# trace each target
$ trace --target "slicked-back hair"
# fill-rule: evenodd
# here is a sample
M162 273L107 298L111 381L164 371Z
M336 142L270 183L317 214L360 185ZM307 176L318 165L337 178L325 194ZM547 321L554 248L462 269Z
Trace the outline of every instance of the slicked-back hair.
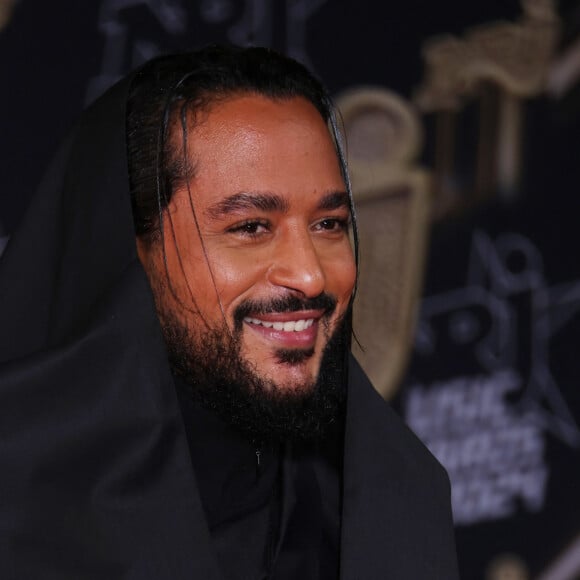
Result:
M327 124L334 139L337 155L350 200L353 223L355 216L349 179L332 101L324 86L300 63L267 48L255 47L218 46L214 45L192 52L158 57L148 62L135 74L130 91L127 108L127 144L130 191L136 235L147 241L154 240L162 227L162 214L170 201L174 190L186 180L194 178L194 168L188 163L182 147L186 134L199 114L223 100L239 95L255 94L275 100L287 100L301 96L313 105ZM171 138L179 126L183 132L184 139ZM357 244L356 225L354 225L355 253Z

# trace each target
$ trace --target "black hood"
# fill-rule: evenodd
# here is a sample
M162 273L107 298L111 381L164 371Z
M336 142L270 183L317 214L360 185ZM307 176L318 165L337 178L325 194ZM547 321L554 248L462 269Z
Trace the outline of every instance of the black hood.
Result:
M184 430L149 285L137 257L128 186L125 135L125 103L130 80L126 78L100 98L82 117L54 159L20 227L10 241L0 263L0 574L1 578L101 578L105 579L215 578L215 565L209 555L209 539L193 477ZM191 546L197 546L196 557L191 559Z
M184 428L151 291L136 253L128 183L125 136L125 104L130 78L113 87L85 113L56 156L18 231L11 238L0 262L0 573L1 580L161 580L218 579L217 567L192 468ZM333 511L341 520L341 579L380 578L451 580L457 578L449 506L449 484L444 472L379 397L356 364L350 365L347 405L342 504ZM290 567L285 576L297 578Z

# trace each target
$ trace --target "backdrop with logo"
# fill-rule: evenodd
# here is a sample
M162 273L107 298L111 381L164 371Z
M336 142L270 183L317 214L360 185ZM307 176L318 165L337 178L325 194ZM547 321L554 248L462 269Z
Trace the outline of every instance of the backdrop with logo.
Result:
M461 571L463 579L571 580L580 577L580 283L580 5L574 0L507 0L380 3L369 0L64 0L57 3L35 0L0 0L0 73L3 105L0 115L0 252L20 219L54 149L83 107L123 74L153 55L218 42L270 45L310 65L336 95L344 117L362 230L361 299L356 311L362 347L357 353L376 385L447 468L453 485L453 504Z

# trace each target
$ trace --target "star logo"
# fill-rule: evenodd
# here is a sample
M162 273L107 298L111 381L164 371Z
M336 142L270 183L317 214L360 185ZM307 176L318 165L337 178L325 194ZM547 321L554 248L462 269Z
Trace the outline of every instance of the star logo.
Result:
M416 355L427 361L440 356L441 351L447 349L454 354L457 363L471 369L478 368L489 374L504 369L515 369L522 378L522 387L517 399L510 399L513 410L572 447L580 447L580 429L557 383L550 366L550 351L552 342L565 327L573 322L580 311L580 280L550 287L545 279L542 255L528 238L516 233L506 233L493 240L483 231L475 231L473 238L466 286L426 298L422 304L415 346Z

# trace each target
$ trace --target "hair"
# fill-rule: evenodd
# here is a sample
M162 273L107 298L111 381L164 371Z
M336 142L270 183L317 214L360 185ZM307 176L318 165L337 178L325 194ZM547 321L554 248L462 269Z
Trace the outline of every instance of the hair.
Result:
M156 238L162 227L162 215L177 187L193 177L193 166L185 161L178 139L172 139L173 129L180 125L185 136L198 115L223 100L237 95L256 94L275 100L285 100L301 97L309 101L318 111L328 126L334 141L341 170L350 200L355 248L357 254L358 241L352 193L334 107L326 88L301 64L268 48L212 45L197 51L158 57L148 62L135 73L130 89L127 107L127 144L130 192L136 234L146 242Z

